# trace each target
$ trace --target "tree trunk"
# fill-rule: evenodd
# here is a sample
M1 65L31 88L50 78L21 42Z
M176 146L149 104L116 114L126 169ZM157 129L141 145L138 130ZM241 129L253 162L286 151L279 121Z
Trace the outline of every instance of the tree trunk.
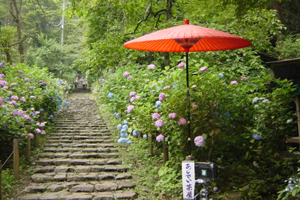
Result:
M22 28L21 17L20 17L22 5L22 0L20 1L20 5L18 9L18 6L16 0L11 0L11 13L17 25L17 35L19 43L18 45L18 49L20 56L20 62L23 63L24 61L24 46L22 40Z
M172 9L173 1L175 0L167 0L167 5L166 10L167 20L170 20L172 17ZM164 54L165 60L165 66L170 66L170 59L169 52L165 52Z

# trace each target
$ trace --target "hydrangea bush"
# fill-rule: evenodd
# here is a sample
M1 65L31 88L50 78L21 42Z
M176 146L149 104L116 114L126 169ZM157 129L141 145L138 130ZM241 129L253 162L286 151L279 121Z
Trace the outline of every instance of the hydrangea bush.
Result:
M192 156L199 161L212 161L227 168L228 173L219 179L227 186L243 191L245 187L249 189L245 192L252 197L256 195L267 192L269 188L281 183L281 179L291 171L287 170L274 177L272 175L284 161L280 160L278 156L284 149L284 140L291 131L294 125L291 121L294 115L289 103L293 101L293 93L294 89L291 83L285 80L272 80L265 69L257 76L251 76L251 72L243 74L228 70L223 71L221 66L211 66L202 60L196 61L192 59L190 69L190 95ZM158 147L162 143L168 147L171 160L176 163L173 167L179 169L180 161L185 159L189 143L187 135L187 107L185 63L180 61L177 67L163 69L152 64L141 66L126 66L120 67L112 74L104 74L106 79L102 79L94 85L94 91L98 97L108 104L112 111L120 121L128 120L128 135L122 134L134 143L133 131L140 131L143 136L156 138ZM227 181L242 175L246 176L242 180L239 178L227 185ZM255 182L255 180L263 180L248 187L248 182ZM269 182L273 183L268 187L264 186Z
M35 132L43 135L46 134L47 124L55 115L55 112L68 103L62 100L63 91L67 88L65 83L52 77L47 70L36 67L30 67L24 64L14 64L12 65L1 63L0 74L0 113L1 117L0 126L0 136L1 146L4 147L2 152L5 158L6 153L11 151L10 147L14 138L33 137ZM27 124L30 126L30 130L26 129ZM40 121L42 119L45 121Z

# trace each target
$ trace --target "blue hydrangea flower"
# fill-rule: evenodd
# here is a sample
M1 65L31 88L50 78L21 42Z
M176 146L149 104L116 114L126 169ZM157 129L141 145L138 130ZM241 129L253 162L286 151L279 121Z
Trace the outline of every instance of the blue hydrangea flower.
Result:
M59 109L61 109L62 108L61 104L58 108Z
M219 76L221 78L225 77L224 76L224 74L223 73L219 73L218 77Z
M130 144L133 142L131 140L126 140L128 141L125 143Z
M261 99L257 97L255 97L252 101L252 103L255 103Z
M45 110L42 108L41 107L40 112L43 112Z
M133 130L132 134L133 136L137 136L138 135L138 131L137 130Z
M122 125L120 124L118 124L117 127L118 130L121 130L122 129Z
M64 106L68 106L68 105L67 101L63 101Z
M266 103L270 101L268 99L264 99L262 102L262 103Z
M113 96L113 94L112 93L108 93L107 98L112 98Z
M260 134L255 134L251 136L256 140L260 140L262 135Z
M49 115L49 118L52 119L53 119L53 115Z
M120 136L122 138L126 138L128 135L125 133L121 133ZM127 135L127 136L126 137L126 135Z
M8 101L11 99L8 97L6 97L5 100Z
M128 123L125 119L122 123L123 125L128 124Z
M120 114L118 113L114 113L114 114L117 119L120 118Z
M128 130L128 125L123 125L122 129Z
M162 102L161 101L156 101L155 106L158 110L161 106L162 104Z
M147 138L149 137L145 134L144 133L143 138Z
M123 129L122 127L121 132L122 133L126 133L126 129Z

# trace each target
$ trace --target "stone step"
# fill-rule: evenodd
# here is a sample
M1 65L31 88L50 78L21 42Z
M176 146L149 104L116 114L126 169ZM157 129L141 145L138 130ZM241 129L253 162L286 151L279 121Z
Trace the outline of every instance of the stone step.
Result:
M108 147L112 147L115 145L112 143L92 143L88 144L84 143L47 143L43 146L48 147L56 147L73 148L95 148Z
M91 165L85 166L81 165L73 166L62 165L58 166L52 166L54 165L50 166L43 166L35 168L34 171L36 173L40 173L59 172L64 172L62 173L71 172L80 173L99 172L122 172L126 172L128 169L129 168L122 165Z
M54 192L65 191L74 193L75 192L96 192L113 191L134 188L136 185L128 181L103 181L99 182L97 181L93 182L89 181L91 182L68 182L64 183L60 182L44 183L43 184L37 183L32 183L27 187L24 190L25 193L35 193L50 192Z
M65 152L74 153L78 152L87 153L98 153L111 152L115 152L119 151L117 149L112 147L102 148L80 148L76 147L78 148L45 148L44 147L43 152L47 153L52 152L60 153Z
M111 132L107 129L97 130L84 130L72 129L70 130L56 130L58 131L53 130L53 133L59 133L63 134L70 133L104 133Z
M81 159L90 158L118 158L120 155L117 153L40 153L39 156L41 158L71 158L76 159L83 158Z
M136 199L137 197L137 193L133 190L127 190L123 191L105 192L94 192L90 193L78 192L73 193L65 191L57 192L50 192L38 194L27 194L21 197L20 200L109 200L118 199L127 200Z
M72 166L79 165L113 165L122 164L122 161L119 159L115 158L111 158L103 159L105 158L91 159L72 159L68 158L64 159L60 158L61 159L55 158L57 159L40 159L36 161L37 165L43 166L54 165L58 166L59 165L67 165L69 166L74 165Z
M50 173L36 174L35 174L31 176L31 180L35 183L59 182L69 181L67 182L73 181L77 182L86 181L92 181L111 180L119 180L130 179L132 178L131 174L127 173L109 172L102 172L94 173L96 172L84 173L71 173L73 172L68 173L64 173L48 172Z
M86 130L84 129L89 129L93 130L94 129L107 128L107 126L105 125L90 125L86 126L73 126L75 127L69 126L58 126L52 129L57 130L65 130L63 129L72 130L80 129Z
M69 143L78 144L83 143L87 144L94 143L111 143L112 141L113 140L103 139L96 139L92 140L48 140L49 143Z
M97 131L99 132L83 132L77 133L75 134L71 132L67 133L59 132L55 132L51 133L51 136L57 136L61 137L66 136L64 137L80 136L107 136L112 134L108 131L101 131L103 132Z
M107 134L109 135L105 135L89 136L79 136L81 135L77 136L52 136L48 137L48 140L58 140L56 141L63 140L98 140L96 139L109 140L111 138L111 134Z

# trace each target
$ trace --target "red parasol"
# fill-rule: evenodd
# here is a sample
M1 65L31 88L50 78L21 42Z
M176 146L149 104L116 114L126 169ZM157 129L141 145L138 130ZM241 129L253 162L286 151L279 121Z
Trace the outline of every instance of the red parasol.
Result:
M251 46L251 42L243 38L223 32L199 26L189 24L189 20L185 20L183 25L173 27L157 31L132 40L125 43L124 47L131 49L141 50L145 51L168 52L186 52L186 72L187 82L188 112L188 141L191 141L190 134L190 102L189 87L188 64L188 52L205 51L210 51L229 50L241 48Z

